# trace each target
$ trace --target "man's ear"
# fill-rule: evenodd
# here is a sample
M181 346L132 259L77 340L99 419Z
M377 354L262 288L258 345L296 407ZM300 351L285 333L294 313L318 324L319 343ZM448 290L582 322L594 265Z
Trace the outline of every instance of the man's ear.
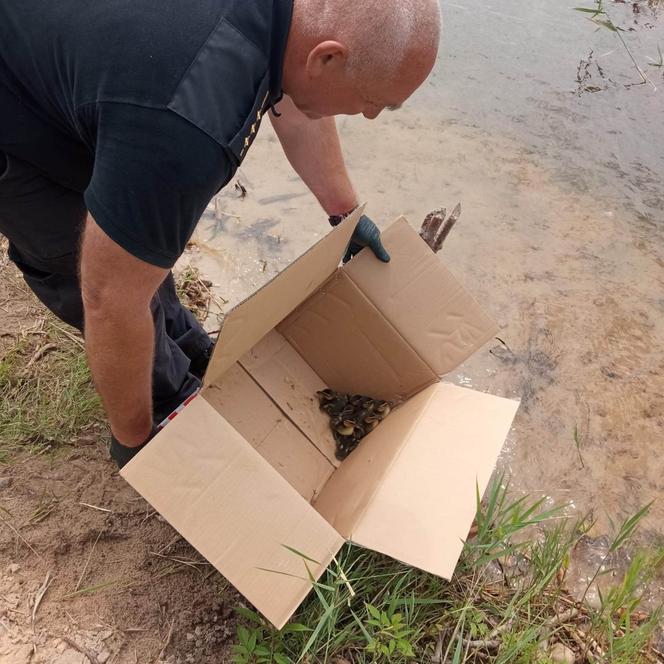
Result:
M307 73L310 78L318 78L326 71L338 68L341 69L345 67L348 57L348 49L342 43L335 41L326 41L317 45L309 54L306 65Z

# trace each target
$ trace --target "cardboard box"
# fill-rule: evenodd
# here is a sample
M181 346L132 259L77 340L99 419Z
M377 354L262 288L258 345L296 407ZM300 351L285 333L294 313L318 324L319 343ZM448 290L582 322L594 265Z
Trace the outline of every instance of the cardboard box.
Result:
M314 247L226 317L201 393L122 471L123 477L141 494L276 627L283 627L311 589L310 575L317 580L347 539L447 579L452 575L475 513L477 484L483 493L519 403L440 382L443 377L493 337L497 327L402 217L382 234L393 261L386 266L366 250L344 267L337 267L361 213L360 209ZM344 462L337 461L328 416L319 410L315 392L326 387L401 403Z

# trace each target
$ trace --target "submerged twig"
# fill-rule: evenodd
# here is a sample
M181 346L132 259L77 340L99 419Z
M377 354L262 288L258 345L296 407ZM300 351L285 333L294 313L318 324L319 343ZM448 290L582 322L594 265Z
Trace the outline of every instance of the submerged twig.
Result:
M461 205L459 202L456 206L450 216L446 220L447 212L447 208L440 208L433 211L425 218L420 231L420 236L435 253L439 253L451 231L457 222L461 214Z

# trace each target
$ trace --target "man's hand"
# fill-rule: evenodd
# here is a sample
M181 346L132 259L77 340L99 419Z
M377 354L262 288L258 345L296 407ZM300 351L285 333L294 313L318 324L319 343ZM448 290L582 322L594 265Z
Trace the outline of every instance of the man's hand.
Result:
M89 215L86 223L81 252L81 288L85 313L84 330L86 349L94 383L102 399L113 433L125 447L141 447L150 436L153 428L152 413L152 375L154 351L154 326L150 305L153 295L168 273L167 270L150 265L134 257L112 240Z
M383 246L380 235L380 231L374 222L364 214L360 219L352 237L351 242L345 255L343 260L344 264L348 262L364 248L369 247L378 259L385 263L390 263L390 256Z

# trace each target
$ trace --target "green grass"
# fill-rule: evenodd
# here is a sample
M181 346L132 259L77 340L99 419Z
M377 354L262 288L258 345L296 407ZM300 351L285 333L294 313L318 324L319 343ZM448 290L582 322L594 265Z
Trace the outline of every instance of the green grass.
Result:
M512 500L502 478L497 478L477 512L476 534L466 545L456 574L450 583L366 550L345 546L334 565L314 587L314 592L290 624L281 633L269 627L257 613L245 608L238 610L246 620L239 629L234 661L238 664L256 664L306 662L366 663L373 662L423 662L520 664L549 663L548 651L557 642L576 652L578 662L633 664L662 661L649 643L662 616L661 610L645 616L637 607L664 562L664 549L636 553L622 578L601 596L599 608L576 599L564 587L572 550L591 524L566 518L563 509L545 510L543 501ZM650 508L646 508L620 525L592 584L611 567L612 556L621 548L629 545L629 539Z
M38 453L57 448L72 441L85 430L102 419L103 411L100 400L93 386L82 343L71 329L47 316L39 333L19 333L0 360L0 462L9 462L19 453Z

